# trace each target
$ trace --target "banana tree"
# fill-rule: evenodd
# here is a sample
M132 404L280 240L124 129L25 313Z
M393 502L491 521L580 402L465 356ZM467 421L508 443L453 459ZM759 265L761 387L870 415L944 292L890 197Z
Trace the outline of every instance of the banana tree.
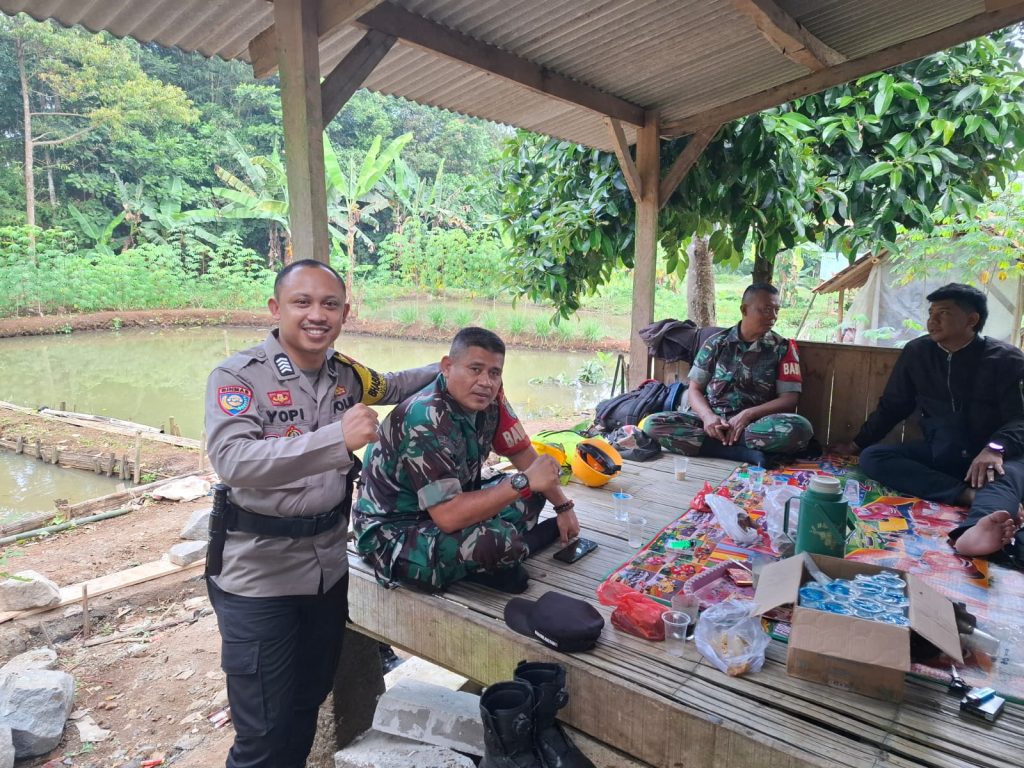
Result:
M413 138L410 132L393 139L382 151L382 140L380 136L375 137L357 171L355 158L349 157L346 171L329 141L325 141L324 146L328 209L328 215L331 231L337 242L343 243L348 259L348 268L346 274L346 290L355 311L354 277L357 267L356 238L360 239L372 248L373 244L361 227L366 224L377 226L372 215L390 206L389 198L378 190L378 186L387 171L405 146Z

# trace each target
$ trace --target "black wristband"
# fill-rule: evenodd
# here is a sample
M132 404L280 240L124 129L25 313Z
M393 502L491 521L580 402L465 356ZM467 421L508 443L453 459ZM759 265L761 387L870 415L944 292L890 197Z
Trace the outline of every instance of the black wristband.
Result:
M574 509L574 503L571 499L561 504L554 506L554 510L556 514L561 514L570 510Z

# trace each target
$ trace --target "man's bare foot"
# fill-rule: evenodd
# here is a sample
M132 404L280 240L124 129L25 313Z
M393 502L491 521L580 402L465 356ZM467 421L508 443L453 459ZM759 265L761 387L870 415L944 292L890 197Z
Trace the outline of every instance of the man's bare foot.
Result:
M971 557L989 555L999 551L1012 541L1018 525L1010 513L1004 510L998 510L982 518L973 526L965 531L955 542L954 549L960 554Z

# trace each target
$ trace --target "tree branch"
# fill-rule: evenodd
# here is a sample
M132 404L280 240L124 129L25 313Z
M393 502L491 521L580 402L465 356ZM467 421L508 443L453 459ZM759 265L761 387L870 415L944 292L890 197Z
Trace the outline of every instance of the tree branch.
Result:
M33 141L33 145L36 146L59 145L73 140L94 130L96 130L92 127L88 127L72 134L62 139L49 140L45 141Z
M60 112L45 111L43 112L31 112L31 116L69 116L86 118L88 116L82 113Z

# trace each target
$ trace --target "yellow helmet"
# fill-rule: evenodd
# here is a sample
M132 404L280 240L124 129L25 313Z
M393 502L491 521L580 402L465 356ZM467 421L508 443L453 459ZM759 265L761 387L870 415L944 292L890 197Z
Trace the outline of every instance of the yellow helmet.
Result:
M622 466L622 458L615 448L606 441L600 438L588 438L579 443L571 458L571 466L573 473L578 480L589 487L598 487L605 484L620 473Z
M537 439L532 439L531 444L539 455L550 455L557 461L560 466L568 466L568 460L566 453L563 447L555 443L541 441Z

